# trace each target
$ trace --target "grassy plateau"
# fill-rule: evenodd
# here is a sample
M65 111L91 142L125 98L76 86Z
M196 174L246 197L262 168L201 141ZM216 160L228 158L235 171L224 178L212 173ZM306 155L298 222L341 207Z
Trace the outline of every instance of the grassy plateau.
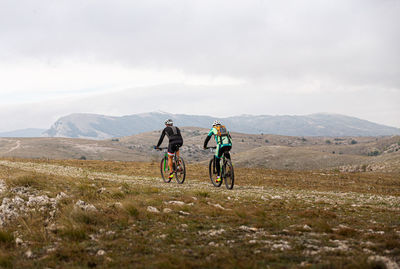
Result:
M319 171L291 171L235 167L235 188L228 191L223 185L219 188L213 187L208 177L208 169L205 165L187 164L187 179L182 186L173 181L167 184L161 180L158 162L126 162L62 160L0 159L0 258L0 268L400 268L400 173L362 172L346 173L335 170Z

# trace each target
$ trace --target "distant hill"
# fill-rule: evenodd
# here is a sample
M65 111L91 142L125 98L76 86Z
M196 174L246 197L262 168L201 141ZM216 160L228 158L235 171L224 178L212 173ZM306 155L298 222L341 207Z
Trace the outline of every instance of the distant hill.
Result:
M246 115L223 118L219 118L231 131L254 134L272 134L292 136L377 136L397 135L400 134L400 129L379 124L353 117L335 114L313 114L302 116L271 116L267 115L255 116ZM93 114L72 114L61 118L51 126L51 128L42 134L46 137L62 137L77 138L104 139L127 136L144 132L162 129L164 120L171 117L175 122L177 126L193 126L205 128L209 128L215 118L210 116L205 116L163 113L157 112L153 112L119 117Z
M0 133L0 137L41 137L44 131L45 133L46 129L29 128L27 129L22 129L8 132L4 132Z
M370 137L303 137L260 134L248 134L232 132L233 144L231 155L235 165L246 167L262 167L275 169L298 170L338 169L342 171L367 171L400 172L400 136ZM152 149L160 136L160 130L125 137L102 140L76 139L70 138L0 138L0 158L27 158L72 159L131 161L147 161L159 163L163 153ZM182 155L188 163L194 163L207 164L213 153L208 150L203 150L202 146L209 129L192 127L182 127L181 131L184 138L184 144L181 150ZM213 139L208 145L212 146L216 143ZM166 146L168 142L166 138L162 145Z

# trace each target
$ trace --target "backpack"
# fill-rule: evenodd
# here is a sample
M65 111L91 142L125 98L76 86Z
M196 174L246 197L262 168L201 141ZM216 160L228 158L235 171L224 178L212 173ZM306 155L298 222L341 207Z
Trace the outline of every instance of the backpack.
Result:
M215 127L217 131L217 140L219 144L225 145L227 144L231 144L231 140L230 135L225 126L223 125L218 125Z

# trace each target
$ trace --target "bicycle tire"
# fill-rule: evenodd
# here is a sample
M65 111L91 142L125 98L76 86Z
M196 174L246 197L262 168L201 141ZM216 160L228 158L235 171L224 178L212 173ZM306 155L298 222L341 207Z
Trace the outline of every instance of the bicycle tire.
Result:
M222 179L220 182L216 182L215 179L215 175L213 169L214 157L210 160L209 165L209 177L211 181L212 184L216 187L220 187L222 183Z
M162 158L160 166L160 170L162 178L165 183L168 183L172 180L169 177L169 173L168 160L165 156L164 158Z
M233 166L231 160L227 159L224 163L223 168L223 179L225 182L226 188L229 189L233 189L234 183L234 171Z
M181 157L179 158L180 164L177 163L175 166L176 167L175 174L176 180L178 184L183 184L185 180L186 174L186 168L184 160Z

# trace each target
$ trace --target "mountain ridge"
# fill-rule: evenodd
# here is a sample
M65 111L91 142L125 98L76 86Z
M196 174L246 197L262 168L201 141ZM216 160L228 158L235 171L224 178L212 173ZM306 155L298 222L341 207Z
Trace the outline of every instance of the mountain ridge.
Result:
M244 115L219 118L231 131L254 134L272 134L294 136L380 136L396 135L400 134L400 129L340 114L318 113L307 115ZM110 116L97 114L77 113L72 114L62 117L53 124L42 136L47 137L66 137L75 138L106 139L127 136L162 129L166 118L172 118L175 122L177 126L193 126L205 128L210 128L212 122L219 117L215 117L204 115L197 115L175 114L164 112L148 112L145 113L121 116Z

